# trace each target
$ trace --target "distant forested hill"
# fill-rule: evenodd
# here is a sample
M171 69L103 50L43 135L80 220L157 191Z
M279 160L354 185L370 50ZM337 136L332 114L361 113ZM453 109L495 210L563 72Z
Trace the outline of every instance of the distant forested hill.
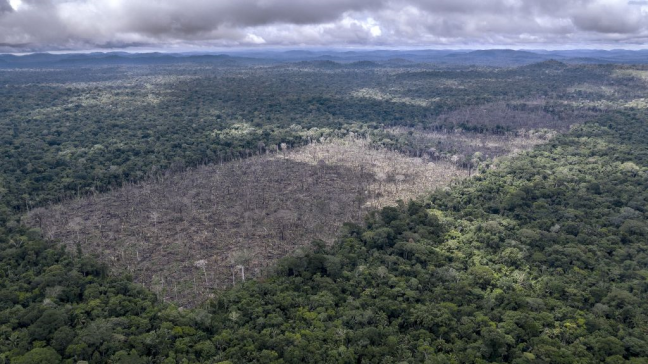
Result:
M61 54L39 53L23 55L0 54L0 68L16 69L33 68L69 68L93 66L136 65L215 65L229 67L236 67L287 64L298 62L312 62L324 65L341 67L345 64L355 67L368 66L367 62L390 66L406 67L415 64L429 64L449 66L476 65L483 66L506 67L525 65L550 60L555 60L575 64L647 64L648 50L578 50L523 50L501 49L472 50L363 50L350 51L330 49L332 50L300 50L278 51L259 50L237 51L216 54L212 53L153 53L100 52L81 54Z
M338 243L329 248L315 241L311 250L300 251L280 262L273 277L261 282L249 282L224 292L200 309L182 310L158 301L125 278L107 276L102 266L81 255L71 255L40 241L36 230L0 237L0 358L11 363L216 363L220 362L243 363L489 363L648 363L648 226L646 222L648 195L648 120L645 112L630 110L609 113L574 129L536 150L500 163L494 169L451 189L433 194L424 203L408 202L370 214L362 226L347 224Z

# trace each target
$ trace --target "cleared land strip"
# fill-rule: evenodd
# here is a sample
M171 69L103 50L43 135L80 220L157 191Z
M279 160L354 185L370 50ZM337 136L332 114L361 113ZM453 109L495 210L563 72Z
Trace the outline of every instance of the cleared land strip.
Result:
M225 164L204 166L181 173L124 187L108 193L95 195L42 209L33 210L27 218L30 225L41 228L45 238L61 241L73 250L79 244L84 253L95 254L114 269L132 274L135 280L151 288L163 298L185 305L193 305L212 293L214 288L223 288L247 279L258 277L276 260L317 239L332 242L343 222L360 221L368 209L392 204L399 199L407 199L449 184L453 179L466 177L468 172L449 162L407 157L397 152L371 148L366 140L346 139L313 144L302 148Z
M367 211L419 196L469 175L459 160L439 159L430 154L414 157L377 147L366 139L349 137L316 143L294 150L287 150L220 165L209 165L126 186L108 193L95 195L32 211L27 218L28 224L41 229L45 238L61 241L73 251L78 244L84 253L94 254L116 271L126 272L164 298L186 306L195 305L217 289L262 276L276 260L289 254L299 254L299 249L318 239L331 243L344 222L360 222ZM416 144L435 144L442 139L454 149L466 152L498 150L495 155L514 153L546 141L533 137L478 140L462 135L449 135L391 130L396 135L403 134L416 139Z

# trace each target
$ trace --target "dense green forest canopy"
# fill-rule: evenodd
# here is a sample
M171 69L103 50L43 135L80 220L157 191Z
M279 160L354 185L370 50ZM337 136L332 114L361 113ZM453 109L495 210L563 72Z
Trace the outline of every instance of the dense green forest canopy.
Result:
M630 111L610 114L576 128L533 152L519 156L451 190L437 192L423 203L409 202L368 215L364 226L348 225L338 244L328 248L318 244L281 262L274 277L263 282L251 282L220 294L214 301L197 310L182 310L157 302L154 296L128 282L128 278L111 277L90 258L71 255L38 239L31 233L2 238L2 312L0 316L3 357L14 363L47 363L85 361L104 363L258 362L262 363L341 362L472 362L571 363L575 362L644 363L647 357L648 254L645 244L648 159L646 113Z
M153 69L147 66L69 70L13 70L0 73L0 131L2 227L0 237L0 360L10 363L291 363L314 362L367 363L491 363L648 363L648 267L646 210L648 195L648 131L644 98L646 71L637 67L604 65L582 66L548 62L519 68L405 69L328 69L313 64L255 68L170 67ZM451 188L440 190L418 202L408 201L368 214L363 224L348 224L332 247L318 241L282 260L269 278L215 293L214 299L192 310L163 302L126 276L113 274L82 251L69 252L17 223L20 213L53 201L101 191L163 171L175 171L203 163L225 161L277 150L281 143L295 147L323 137L363 133L376 142L410 154L427 148L406 135L390 133L392 127L496 135L550 127L563 133L537 149L491 163L488 170ZM534 123L520 125L519 112L527 112ZM512 118L500 121L490 116L494 110Z
M551 127L563 129L604 108L618 107L642 97L645 72L639 66L587 65L568 66L557 62L507 69L480 68L436 69L347 68L332 70L311 65L256 68L233 68L178 66L93 67L74 69L12 70L0 71L0 198L4 218L45 203L105 189L127 181L140 180L161 170L180 169L202 163L226 161L274 148L281 143L298 146L326 135L344 133L351 129L361 133L390 126L416 126L441 130L461 129L481 133L504 133L523 129L543 128L547 125L510 125L506 121L468 124L451 120L444 115L467 106L501 102L521 111L550 113L557 121ZM357 90L378 91L381 97L357 97Z

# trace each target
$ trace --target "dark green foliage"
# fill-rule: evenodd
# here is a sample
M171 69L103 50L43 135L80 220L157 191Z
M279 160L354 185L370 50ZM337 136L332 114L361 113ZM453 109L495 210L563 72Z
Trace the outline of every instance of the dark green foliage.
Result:
M36 239L20 236L3 239L0 253L2 272L1 352L12 363L73 363L81 359L95 363L214 363L228 360L232 363L301 363L305 362L374 363L476 363L499 362L526 363L647 363L648 357L648 247L645 242L648 175L648 126L644 113L618 113L577 128L542 148L501 163L498 168L452 189L436 193L425 203L408 202L368 215L365 226L346 224L338 243L329 249L315 241L312 250L282 260L274 277L264 282L250 282L224 293L201 309L183 310L157 302L153 296L125 279L106 277L104 269L87 258L73 257Z
M374 142L412 154L423 153L408 141L380 131L385 126L418 126L431 130L452 131L457 130L493 134L514 133L519 129L548 128L566 129L569 125L598 110L594 107L577 107L570 104L583 100L621 102L643 97L646 85L634 76L612 77L619 66L568 66L556 68L540 66L510 69L457 69L382 71L378 68L339 70L335 72L295 71L292 66L269 68L230 68L183 66L165 67L128 66L69 69L0 71L0 218L6 219L21 211L62 199L102 191L129 181L137 181L165 170L176 171L202 163L226 161L275 150L277 145L299 146L323 136L344 135L352 129L356 132L375 134ZM440 116L458 109L502 101L510 111L507 116L468 124ZM353 96L353 92L365 88L402 91L394 96L435 100L428 106ZM614 94L571 90L586 83L592 88L614 88ZM525 116L535 113L551 116L550 126ZM471 161L462 161L461 165L469 169Z
M648 363L648 144L648 118L644 112L605 112L598 120L576 128L535 151L501 162L495 168L447 191L439 191L422 203L406 202L369 214L364 225L346 224L337 244L329 248L320 242L281 261L272 278L224 292L198 310L182 310L166 304L125 277L111 277L104 266L78 252L75 256L41 240L39 229L25 230L12 220L0 232L0 363L248 363L424 363ZM276 150L279 143L298 146L321 137L342 136L350 132L369 135L374 142L417 156L425 150L381 129L385 126L414 126L435 131L501 134L545 125L521 124L524 114L543 113L562 130L576 118L602 112L597 106L571 106L584 100L626 103L645 90L644 80L621 73L619 66L567 66L548 63L513 69L472 69L387 72L348 70L326 73L273 70L165 69L167 79L144 67L2 72L0 80L0 221L17 219L17 212L59 199L99 191L166 170L176 171L205 162L221 162ZM515 116L508 121L463 123L451 118L453 110L500 101ZM438 100L426 106L349 96L364 87L401 90L397 96ZM122 83L138 76L135 86ZM457 161L470 169L472 160ZM596 91L612 87L613 93ZM150 96L160 103L145 102Z

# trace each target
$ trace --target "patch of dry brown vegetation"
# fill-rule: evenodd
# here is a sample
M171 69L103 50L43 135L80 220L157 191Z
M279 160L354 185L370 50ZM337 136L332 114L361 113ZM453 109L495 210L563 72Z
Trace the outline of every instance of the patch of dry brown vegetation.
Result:
M127 272L165 299L184 305L192 305L202 300L217 288L223 288L247 279L263 276L266 266L317 239L332 242L342 224L348 221L360 221L368 209L395 203L399 199L408 199L448 184L455 178L467 176L467 172L448 162L408 157L396 152L372 148L367 140L348 138L313 144L302 148L219 165L210 165L128 186L112 191L32 211L27 218L29 224L41 228L46 238L60 240L72 249L79 243L84 253L95 254L117 271Z
M520 130L515 133L497 134L464 132L460 130L448 132L401 127L396 127L385 130L388 132L407 139L414 150L427 155L450 160L454 157L461 161L471 157L476 153L481 153L483 159L492 159L500 156L516 154L522 151L529 150L538 145L543 144L557 135L556 131L547 129L537 130Z

